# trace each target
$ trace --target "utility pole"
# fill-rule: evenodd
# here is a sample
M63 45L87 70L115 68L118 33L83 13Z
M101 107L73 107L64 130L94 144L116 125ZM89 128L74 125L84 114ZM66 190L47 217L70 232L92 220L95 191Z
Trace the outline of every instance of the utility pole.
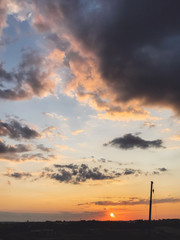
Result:
M151 217L152 203L152 192L154 192L153 187L153 181L151 181L150 195L149 209L149 222L151 222Z

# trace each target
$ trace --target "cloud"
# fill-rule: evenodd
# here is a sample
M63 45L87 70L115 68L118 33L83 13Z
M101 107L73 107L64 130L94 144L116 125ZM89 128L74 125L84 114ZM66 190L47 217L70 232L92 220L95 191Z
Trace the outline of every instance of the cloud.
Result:
M1 0L0 5L0 35L1 37L2 31L7 25L6 21L8 8L7 7L7 0Z
M23 53L21 62L13 72L7 72L3 66L0 67L0 98L14 100L30 99L35 96L44 97L56 93L55 71L62 66L67 70L65 93L77 98L80 102L85 102L99 111L98 117L117 120L130 118L139 119L149 118L149 113L143 108L149 106L161 106L173 109L180 114L179 105L180 101L179 90L180 86L179 79L179 71L180 53L179 36L180 32L178 23L180 19L178 10L180 6L179 1L167 0L165 4L162 0L158 2L154 0L146 3L142 0L137 4L132 0L114 0L111 5L108 0L91 1L83 0L72 1L58 0L51 1L45 0L43 6L40 1L33 0L29 6L23 1L9 1L9 10L6 1L2 0L0 6L0 33L6 25L7 14L12 14L19 20L30 19L28 13L32 11L30 23L38 31L46 35L45 40L49 49L54 53L50 56L42 56L35 52L31 51ZM57 65L57 55L60 59Z
M31 175L33 174L26 172L8 172L10 173L5 173L2 175L10 177L17 179L26 179L33 176Z
M30 151L30 147L26 145L22 144L12 145L6 145L4 142L0 141L0 156L1 154L12 153L10 154L16 153L20 153Z
M109 142L104 144L104 146L113 146L117 148L123 149L124 150L136 148L146 149L151 148L162 148L162 140L159 139L151 141L147 140L145 140L139 137L140 136L133 135L130 133L128 134L127 134L122 137L116 138Z
M108 180L118 178L121 174L118 172L112 171L114 172L110 172L106 169L100 169L100 167L97 167L91 168L87 165L85 164L77 165L73 164L63 165L55 164L54 166L57 170L58 168L58 172L48 173L43 172L42 174L43 178L45 176L51 179L54 179L60 182L70 183L73 184L77 184L88 181L89 180Z
M46 40L48 44L51 48L59 49L59 50L63 51L67 50L67 49L70 45L70 43L65 38L61 37L58 36L57 33L49 33L46 38Z
M63 140L66 139L67 139L67 137L61 134L57 127L53 126L49 126L51 127L48 127L42 131L42 137L47 138L47 137L49 138L53 138L58 137L59 139L59 137L63 139Z
M143 173L139 170L128 168L129 169L125 169L123 173L125 175L131 175Z
M167 169L163 167L164 168L158 168L159 171L163 172L167 171Z
M149 199L145 199L137 198L132 197L127 200L113 201L99 201L86 203L82 204L81 203L78 205L91 205L108 206L122 206L126 205L130 206L143 205L149 205ZM161 199L153 199L153 204L170 203L176 203L180 202L180 198L163 198Z
M40 97L45 97L51 94L55 94L56 88L57 83L54 78L55 76L56 65L53 60L47 57L41 55L37 52L29 50L27 51L23 51L22 55L22 59L17 68L17 69L12 72L7 72L3 67L1 63L0 70L0 98L12 100L19 100L30 99L35 96Z
M51 152L52 149L44 146L43 144L39 144L38 146L37 144L37 149L38 149L45 152Z
M28 139L33 139L39 137L40 137L40 135L36 130L32 129L28 126L23 124L16 120L12 120L8 123L6 123L0 120L0 136L7 136L13 139L23 139L21 138Z
M179 53L180 49L179 42L179 34L180 32L178 24L180 17L177 9L180 7L179 1L174 1L173 5L171 0L166 1L165 5L163 1L158 2L154 0L151 2L147 3L142 0L137 4L132 0L128 1L124 0L114 0L112 5L107 1L96 1L92 4L82 3L82 1L63 3L61 4L61 10L67 19L70 29L82 44L98 57L102 77L116 95L117 101L126 102L136 99L146 105L159 105L170 106L179 112L179 104L180 100L178 88L180 88L179 81Z
M19 155L16 161L49 161L55 158L56 157L52 154L45 155L41 153L32 153L28 154L22 154L20 157Z
M100 109L106 112L100 116L111 118L137 115L141 118L149 116L143 108L145 106L161 106L173 109L178 113L180 100L179 90L180 86L179 79L179 71L180 53L179 37L180 33L179 24L180 18L178 10L180 6L179 1L164 0L146 2L143 0L138 1L138 5L134 0L113 0L112 4L108 0L90 1L86 1L79 0L75 1L57 0L51 1L45 0L43 5L38 1L33 1L36 10L33 21L35 27L42 32L46 31L50 34L49 38L56 48L67 51L68 46L63 46L61 37L64 32L64 37L71 45L71 51L78 53L80 57L73 58L72 54L67 54L69 66L75 78L70 80L69 89L74 90L79 100L83 98L89 99L89 104L98 110ZM80 85L81 91L78 90Z
M42 114L51 118L58 119L58 120L67 121L67 118L66 118L61 115L56 114L58 113L49 113L45 112Z
M6 145L4 142L0 141L0 160L6 161L5 160L16 162L33 161L49 161L54 159L56 157L52 154L47 154L45 155L41 153L33 153L29 151L32 151L32 146L20 144L14 145ZM26 153L27 152L29 153Z
M102 168L102 166L90 167L86 164L76 165L78 164L54 164L55 169L59 170L55 172L53 168L44 169L41 174L40 178L47 178L54 179L60 182L68 183L73 184L77 184L85 182L91 180L95 181L100 180L106 180L117 179L124 176L126 177L129 176L135 176L146 175L144 176L155 174L159 174L168 171L166 168L158 168L158 171L146 172L139 170L141 169L136 169L128 168L116 170L110 170L106 168ZM101 163L105 163L104 161Z
M77 135L83 132L83 130L81 129L75 131L74 132L73 130L72 135Z
M148 126L150 128L154 128L156 125L154 123L150 122L144 122L144 126Z

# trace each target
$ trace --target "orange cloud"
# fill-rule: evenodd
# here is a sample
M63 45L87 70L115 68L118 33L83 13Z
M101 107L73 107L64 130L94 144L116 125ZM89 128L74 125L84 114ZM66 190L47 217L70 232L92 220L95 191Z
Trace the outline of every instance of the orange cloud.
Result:
M72 131L72 135L77 135L83 132L83 131L84 130L80 129L78 130L77 130L73 132Z

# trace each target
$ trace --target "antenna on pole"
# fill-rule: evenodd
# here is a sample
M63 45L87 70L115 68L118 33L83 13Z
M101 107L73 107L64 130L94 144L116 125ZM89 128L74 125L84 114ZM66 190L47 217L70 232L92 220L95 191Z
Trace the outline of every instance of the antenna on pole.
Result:
M153 181L151 181L150 195L149 209L149 222L151 222L151 218L152 206L152 192L154 192L153 185Z

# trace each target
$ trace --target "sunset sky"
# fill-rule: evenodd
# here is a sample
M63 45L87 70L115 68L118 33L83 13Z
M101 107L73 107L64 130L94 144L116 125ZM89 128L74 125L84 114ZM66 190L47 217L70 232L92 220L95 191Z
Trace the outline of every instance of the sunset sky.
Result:
M136 0L6 0L0 0L0 168L0 221L12 221L78 220L82 219L117 220L148 219L150 187L150 180L154 182L152 219L171 218L180 218L180 50L180 0Z

